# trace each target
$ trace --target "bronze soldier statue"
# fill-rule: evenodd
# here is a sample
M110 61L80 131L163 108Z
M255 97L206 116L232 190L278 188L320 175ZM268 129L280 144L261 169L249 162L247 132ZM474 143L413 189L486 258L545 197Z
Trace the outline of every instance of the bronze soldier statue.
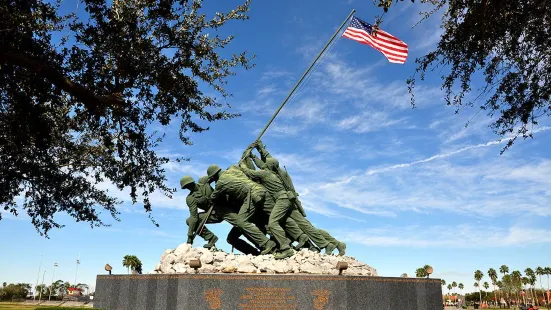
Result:
M208 184L204 178L202 183L196 183L191 176L187 175L181 178L180 183L181 189L188 189L189 193L185 199L189 209L190 215L186 222L188 226L187 243L192 244L194 233L197 229L198 224L202 222L206 216L206 212L199 213L198 209L206 211L210 206L209 198L212 192L212 188ZM218 237L211 232L207 227L204 227L201 232L200 236L208 242L204 247L209 249L215 247ZM207 223L218 223L222 221L212 216L207 219Z
M211 203L217 204L218 201L227 199L234 202L240 206L237 214L236 225L258 245L262 248L261 254L267 254L272 252L277 246L275 242L266 237L253 222L256 211L262 212L264 210L273 208L273 201L271 197L267 197L266 190L261 186L249 180L237 166L231 166L226 170L222 171L220 167L216 165L211 165L207 170L209 182L216 182L215 188L210 197Z
M289 217L291 210L295 208L294 203L296 197L293 192L287 191L279 178L275 174L270 171L265 169L255 170L248 168L247 161L248 161L245 157L239 164L240 169L250 178L265 187L271 197L275 200L275 204L269 215L267 228L270 233L277 241L279 245L279 252L274 255L276 259L281 259L291 257L294 253L289 245L283 228Z
M297 207L291 210L289 217L295 221L303 232L307 234L310 239L321 249L325 249L325 253L330 254L337 247L340 256L345 254L346 244L337 240L325 231L322 231L316 228L305 218L306 214L301 204L300 200L296 198L295 203ZM274 173L282 182L285 186L286 190L294 192L298 198L298 194L290 177L286 171L280 168L277 159L273 158L266 149L261 141L258 141L255 146L261 156L261 158L256 157L252 152L250 155L256 165L260 168L264 167L265 169Z
M260 140L250 145L244 153L240 162L223 171L218 165L211 165L207 170L207 176L200 178L196 184L190 176L184 176L180 181L181 188L190 190L186 199L191 215L186 221L188 225L188 243L192 243L196 232L207 241L206 248L215 248L215 244L218 239L206 226L199 228L199 223L219 223L224 220L234 226L227 237L227 242L243 253L256 255L272 253L278 247L275 259L283 259L293 255L291 248L292 242L297 241L296 250L305 247L319 251L311 242L330 255L336 247L341 255L345 254L346 244L337 240L326 231L316 228L306 219L306 215L292 181L286 170L281 169L277 160L270 155ZM239 238L242 234L261 251ZM257 157L251 152L253 148L257 149L261 157ZM210 210L199 214L198 209ZM214 190L210 185L213 181L216 185ZM266 237L267 232L274 240ZM255 165L261 169L256 170Z
M190 217L185 221L188 225L188 238L187 243L192 244L194 233L199 229L198 224L202 222L206 216L207 212L198 213L196 208L206 210L211 206L210 199L213 190L209 183L207 176L201 177L196 184L191 176L184 176L181 181L182 188L190 189L190 193L186 199L187 204L190 209ZM207 224L218 223L225 221L234 226L227 237L227 242L239 251L245 254L259 255L259 251L243 240L238 238L242 234L243 228L239 226L238 215L234 210L229 201L221 201L215 207L216 210L212 212L206 222ZM204 247L211 249L218 239L205 225L201 231L200 236L209 242ZM235 236L238 231L239 235Z

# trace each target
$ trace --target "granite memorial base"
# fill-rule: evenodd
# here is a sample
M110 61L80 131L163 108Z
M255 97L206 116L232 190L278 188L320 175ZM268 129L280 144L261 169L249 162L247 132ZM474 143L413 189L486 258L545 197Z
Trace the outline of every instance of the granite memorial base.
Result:
M97 275L94 308L109 310L120 310L189 309L193 310L210 309L246 310L261 309L311 309L322 310L345 309L380 310L384 309L401 310L415 309L424 310L442 309L442 298L441 283L438 279L350 276L283 274L168 274L153 274L149 275Z

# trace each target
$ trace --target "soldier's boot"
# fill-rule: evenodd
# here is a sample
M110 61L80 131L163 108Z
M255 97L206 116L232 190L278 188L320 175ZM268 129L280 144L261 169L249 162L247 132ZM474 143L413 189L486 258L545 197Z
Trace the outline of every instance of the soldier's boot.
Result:
M217 236L213 236L210 240L207 241L209 242L202 247L209 249L216 250L215 244L218 240L218 238Z
M337 245L337 249L339 253L338 255L341 256L345 255L346 251L346 244L343 242L338 241L340 242Z
M270 240L268 240L268 241L265 245L263 250L262 250L260 254L263 255L272 253L274 249L275 249L277 245L274 241Z
M290 257L291 257L294 255L294 251L290 248L287 249L281 252L274 254L274 258L277 260L284 259Z
M308 250L318 253L320 253L321 250L312 243L310 242L308 242Z
M334 251L336 247L337 246L332 243L329 243L325 248L325 254L329 255Z
M309 237L305 234L303 234L299 237L297 245L293 248L298 251L302 248L308 243L309 239Z
M257 256L261 253L258 250L245 241L240 239L236 239L238 240L233 240L232 245L236 250L246 255L250 254L254 256Z

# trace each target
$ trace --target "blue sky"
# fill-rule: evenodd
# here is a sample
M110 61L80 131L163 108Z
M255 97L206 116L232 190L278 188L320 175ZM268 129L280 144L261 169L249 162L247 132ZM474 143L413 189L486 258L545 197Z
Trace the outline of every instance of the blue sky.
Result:
M544 121L535 131L535 139L517 142L513 148L500 156L503 145L488 127L492 119L472 109L463 109L456 116L454 108L445 106L436 71L416 87L417 109L411 109L405 81L415 70L414 59L433 49L441 33L437 26L440 19L433 18L414 28L421 5L405 1L386 15L383 29L410 44L410 57L405 65L390 64L377 50L344 38L338 40L272 125L263 139L268 148L290 172L312 222L348 243L347 253L375 267L382 276L413 275L416 268L429 264L435 268L434 277L463 283L467 290L472 290L474 270L508 265L511 271L551 265L550 190L549 129ZM177 188L179 178L187 173L195 177L204 175L209 164L214 163L227 167L237 161L245 147L251 143L317 53L351 10L355 7L357 17L369 21L382 12L369 1L309 1L256 1L251 4L250 21L230 22L221 32L237 36L228 51L240 52L245 50L256 55L256 67L249 71L240 70L229 82L228 89L235 96L227 101L240 118L211 124L211 131L192 136L194 146L184 146L178 139L178 123L163 129L168 136L159 151L170 156L187 156L191 161L182 163L172 162L166 166L170 185ZM77 256L81 259L77 280L94 286L96 273L104 273L103 266L109 262L117 273L125 273L121 260L125 254L138 255L147 272L153 269L164 251L186 241L186 192L179 190L172 199L157 195L152 200L155 217L161 228L151 225L140 204L131 206L127 192L120 192L109 184L101 184L123 201L119 223L104 217L113 227L92 229L61 214L55 218L67 227L50 233L50 239L41 238L24 215L17 218L5 213L1 226L0 281L35 283L41 254L46 283L51 282L53 262L59 263L55 277L74 282ZM209 227L220 237L219 247L230 250L224 239L230 228L226 223ZM208 10L229 9L240 1L210 2ZM197 239L195 247L204 244Z

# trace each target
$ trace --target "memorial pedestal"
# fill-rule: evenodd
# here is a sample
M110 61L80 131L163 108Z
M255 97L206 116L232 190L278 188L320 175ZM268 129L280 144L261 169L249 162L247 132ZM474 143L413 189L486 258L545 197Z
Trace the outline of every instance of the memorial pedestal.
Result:
M380 277L289 274L169 274L160 275L97 275L94 307L106 310L142 310L219 309L238 310L267 309L324 309L331 310L335 309L390 310L426 309L431 310L442 309L441 280L432 279Z

